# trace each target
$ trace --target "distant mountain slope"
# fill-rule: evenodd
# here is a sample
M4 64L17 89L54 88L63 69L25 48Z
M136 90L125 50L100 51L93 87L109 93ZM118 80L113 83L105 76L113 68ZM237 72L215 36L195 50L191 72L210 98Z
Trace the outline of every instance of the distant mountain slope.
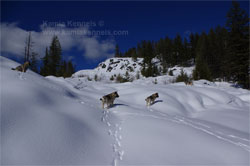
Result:
M141 71L143 63L143 58L137 58L137 60L133 60L132 58L110 58L103 62L98 65L99 66L92 70L81 70L75 73L72 77L77 78L75 77L80 77L91 80L95 80L107 82L111 82L115 82L115 79L119 74L124 77L126 76L126 71L131 79L136 80L138 76L142 79L153 81L156 78L149 78L147 79L141 75ZM174 66L176 67L169 68L168 71L172 71L173 72L173 76L168 75L168 72L164 74L162 73L165 82L170 82L174 80L179 74L180 76L181 69L183 69L185 73L189 75L190 76L194 67L182 67ZM155 58L151 61L159 68L162 68L161 64L157 58ZM114 79L113 81L110 80L110 79L113 75Z

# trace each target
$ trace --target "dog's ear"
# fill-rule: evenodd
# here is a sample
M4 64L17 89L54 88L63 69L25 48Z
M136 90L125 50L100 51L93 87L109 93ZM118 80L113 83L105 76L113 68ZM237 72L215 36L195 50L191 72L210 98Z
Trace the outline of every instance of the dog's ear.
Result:
M116 92L118 91L115 92L117 97L119 97L118 93Z

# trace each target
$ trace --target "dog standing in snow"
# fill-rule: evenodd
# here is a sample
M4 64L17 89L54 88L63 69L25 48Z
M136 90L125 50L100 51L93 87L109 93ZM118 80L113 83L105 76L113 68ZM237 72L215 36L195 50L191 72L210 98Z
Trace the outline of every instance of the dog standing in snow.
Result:
M112 107L115 99L116 98L120 97L119 96L117 92L112 92L114 93L111 93L107 95L106 95L99 99L102 101L102 107L104 110L104 106L106 103L108 109L111 105Z
M146 106L148 106L152 105L155 101L155 99L159 97L158 93L154 93L156 94L153 94L145 99L146 102Z
M12 68L12 70L16 70L22 72L26 72L26 71L28 68L30 64L29 60L28 62L27 60L25 63L21 65L16 67L17 68Z
M192 86L193 84L193 80L192 82L191 80L184 83L187 85L188 85Z

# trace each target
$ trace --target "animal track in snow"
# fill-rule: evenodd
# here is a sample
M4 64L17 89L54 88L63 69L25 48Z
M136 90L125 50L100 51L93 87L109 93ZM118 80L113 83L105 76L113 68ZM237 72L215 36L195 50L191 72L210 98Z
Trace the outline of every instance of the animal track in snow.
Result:
M173 119L176 120L172 122L175 122L192 127L193 128L199 130L208 134L216 137L217 138L222 140L233 144L237 146L239 146L245 150L249 152L250 152L250 147L249 143L250 141L244 138L239 137L237 136L225 134L224 132L220 131L218 131L214 129L209 126L202 123L198 122L195 121L190 119L191 118L186 118L182 116L173 116L173 117L169 115L162 113L159 114L168 119L165 120ZM239 141L240 139L241 141L241 142ZM244 142L245 140L246 142L246 143ZM235 140L236 139L238 140Z
M111 125L109 122L105 123L108 124L106 125L110 127Z
M22 80L26 80L26 78L22 76L25 74L21 72L19 72L18 75L19 79Z
M124 151L122 148L122 142L121 144L122 137L121 133L122 127L121 126L122 122L118 123L115 123L110 120L110 116L113 114L109 115L111 111L105 110L103 112L103 117L102 115L101 121L105 123L108 127L108 135L112 137L113 143L112 142L113 156L113 160L112 164L113 166L117 166L118 165L118 161L123 159Z
M231 134L227 134L221 131L219 131L208 125L197 121L191 118L180 116L181 115L174 116L164 113L157 111L151 108L150 108L149 112L153 112L152 113L148 114L138 113L123 113L123 115L132 116L138 116L149 117L157 119L165 120L184 125L188 126L201 131L215 137L219 139L235 145L240 147L249 152L250 152L250 144L249 146L250 140L247 140L249 139L238 137L240 136L235 136ZM154 114L151 114L153 113L154 111Z

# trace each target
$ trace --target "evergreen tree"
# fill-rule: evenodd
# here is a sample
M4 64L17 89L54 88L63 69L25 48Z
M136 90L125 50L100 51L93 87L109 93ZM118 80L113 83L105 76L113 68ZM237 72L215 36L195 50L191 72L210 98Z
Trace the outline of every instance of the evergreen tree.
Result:
M226 71L223 71L225 67L224 65L226 65L225 60L227 59L225 51L226 50L226 46L227 38L226 40L227 33L226 29L218 26L218 27L215 28L215 30L211 29L208 35L208 52L209 56L207 60L208 65L211 71L212 77L215 78L223 77L225 72Z
M161 38L156 44L155 49L156 55L157 55L161 58L159 58L162 62L163 60L163 56L165 52L164 48L165 50L165 43L164 39Z
M216 62L217 66L216 67L214 72L213 70L213 74L215 78L223 78L225 80L224 78L229 78L229 70L227 60L228 60L227 55L227 46L228 40L227 42L228 37L228 33L226 29L219 26L215 28L216 38L216 48L217 46L216 52L217 50Z
M124 57L132 57L133 59L137 59L137 57L136 48L134 47L130 48L129 47L128 52L127 50L124 54Z
M166 74L168 69L167 70L167 66L166 62L162 62L162 73L165 74Z
M191 60L192 58L194 63L195 63L196 54L196 50L199 37L199 34L197 33L195 34L191 33L190 38L190 48L191 46L190 51Z
M180 76L179 74L175 81L176 82L185 82L185 83L189 81L189 77L188 76L184 71L182 68L181 71Z
M195 68L193 72L193 79L195 80L204 79L212 81L211 74L209 68L207 64L207 55L208 51L207 44L207 37L205 33L203 33L201 37L200 36L197 46L196 56L197 55L196 59Z
M68 61L67 68L67 77L71 77L72 75L73 73L74 75L75 69L75 68L72 62L73 61Z
M121 57L121 54L118 44L116 44L115 51L115 57Z
M227 15L227 21L226 25L229 33L228 40L228 48L227 52L229 56L228 59L228 67L231 77L230 79L237 82L242 85L243 85L244 88L249 88L249 17L247 13L242 9L240 7L239 3L235 1L232 2L232 7L229 11Z
M46 47L45 55L42 59L43 66L42 66L40 70L40 74L43 76L48 76L50 71L49 70L49 62L50 64L49 59L50 59L49 56L48 48Z
M61 55L62 53L61 46L59 40L57 36L54 36L52 40L52 41L49 52L49 56L51 59L50 64L49 62L50 73L48 74L56 76L61 76L60 73L60 72L62 65Z
M68 77L69 73L68 75L68 69L67 62L64 60L60 69L60 76L63 76L64 78Z
M207 36L207 48L208 48L207 52L207 56L206 60L210 70L213 77L214 78L216 78L216 76L219 71L218 72L218 67L219 63L217 61L218 56L217 45L216 47L217 42L216 39L217 41L216 35L213 29L210 29L210 31L208 35Z
M170 38L166 37L164 41L163 58L162 56L163 62L164 62L169 65L173 64L173 42Z
M183 54L181 62L182 66L189 66L191 65L187 62L191 59L191 53L190 42L189 44L187 38L184 38L183 45L183 53L181 54Z
M74 65L73 65L72 61L68 61L68 62L64 60L62 63L62 65L60 69L59 76L63 76L64 78L69 77L73 76L72 75L75 71Z
M152 44L150 41L142 41L141 46L141 51L140 49L141 53L140 51L142 57L144 58L143 62L143 66L142 75L146 76L144 77L149 77L154 75L153 71L153 67L152 60L154 56L154 52Z
M177 65L182 64L183 60L183 48L182 39L180 35L178 33L174 40L174 45L173 58L174 62L173 60L173 65Z

